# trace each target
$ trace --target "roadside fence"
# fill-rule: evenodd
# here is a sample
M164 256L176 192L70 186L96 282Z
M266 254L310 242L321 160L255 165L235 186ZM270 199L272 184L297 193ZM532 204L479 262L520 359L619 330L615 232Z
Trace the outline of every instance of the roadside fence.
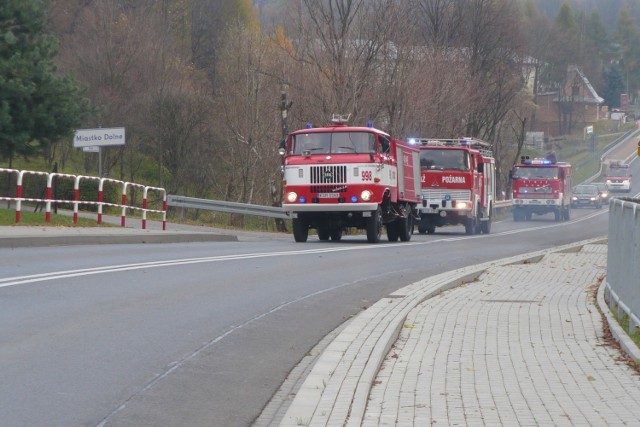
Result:
M166 230L167 195L164 188L155 187L112 179L99 177L35 171L0 168L0 174L16 175L16 186L15 197L9 196L0 196L0 201L15 202L15 222L19 223L21 219L22 202L44 203L45 207L45 219L48 224L51 220L51 204L73 204L73 222L77 225L79 205L97 206L97 224L102 224L103 214L103 207L107 206L121 209L121 226L125 227L127 209L142 211L142 229L146 229L148 212L162 214L162 229ZM41 198L23 197L23 190L24 178L38 176L46 178L46 190ZM73 199L53 199L52 192L54 179L72 180L73 186ZM98 185L98 189L93 200L80 200L81 181L95 181ZM105 184L115 186L121 196L119 203L104 202L104 192ZM136 206L128 203L127 193L134 188L142 190L142 206ZM148 198L150 191L162 197L162 206L156 209L149 209L148 204Z
M639 245L640 239L640 199L624 198L611 200L609 211L609 221L607 265L607 274L604 292L604 297L609 307L617 310L617 316L620 320L626 315L629 320L629 334L633 334L640 329L640 292L638 292L640 285L640 249Z

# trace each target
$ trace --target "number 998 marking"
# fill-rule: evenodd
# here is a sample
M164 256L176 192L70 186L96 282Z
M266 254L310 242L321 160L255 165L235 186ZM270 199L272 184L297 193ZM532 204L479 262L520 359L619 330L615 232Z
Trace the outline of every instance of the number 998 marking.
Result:
M363 181L371 181L372 179L372 172L370 171L362 171L361 176Z

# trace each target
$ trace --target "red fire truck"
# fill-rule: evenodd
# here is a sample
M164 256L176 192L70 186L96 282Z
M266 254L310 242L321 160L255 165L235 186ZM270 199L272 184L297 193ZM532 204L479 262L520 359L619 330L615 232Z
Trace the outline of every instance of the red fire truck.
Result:
M570 163L555 161L555 156L531 159L527 156L522 156L519 164L515 164L510 174L512 180L513 216L514 221L531 220L532 214L541 215L554 212L555 221L570 220L571 194L571 183L572 169Z
M464 225L466 234L490 233L495 195L495 161L492 154L490 144L474 138L461 138L457 139L414 139L420 146L421 194L422 202L418 209L420 215L419 232L433 234L436 227L448 225Z
M632 173L630 173L629 164L625 164L623 161L617 160L611 160L605 175L606 175L606 184L610 191L621 191L630 192L632 183L631 182Z
M292 133L281 143L280 153L283 157L283 175L284 195L283 208L292 218L293 235L296 242L306 242L310 229L316 229L320 240L340 240L344 231L351 227L365 230L368 242L379 243L383 224L385 224L389 241L408 241L411 237L420 187L419 162L418 150L373 127L353 127L347 125L348 117L334 116L331 124L325 127L301 129Z

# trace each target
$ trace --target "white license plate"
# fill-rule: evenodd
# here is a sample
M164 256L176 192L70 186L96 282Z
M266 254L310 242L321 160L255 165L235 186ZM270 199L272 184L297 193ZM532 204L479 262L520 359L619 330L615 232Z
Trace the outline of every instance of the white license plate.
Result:
M318 198L324 198L322 199L333 198L339 198L339 193L318 193Z
M438 211L437 209L429 208L422 208L421 211L422 213L433 214L438 213Z

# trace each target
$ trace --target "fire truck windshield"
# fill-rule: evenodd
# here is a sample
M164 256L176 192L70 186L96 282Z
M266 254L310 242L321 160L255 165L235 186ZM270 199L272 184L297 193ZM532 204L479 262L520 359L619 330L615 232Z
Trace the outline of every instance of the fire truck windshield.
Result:
M420 164L422 170L469 170L469 159L467 150L451 149L439 149L429 148L420 150Z
M607 176L624 177L629 176L629 173L628 168L611 168L606 174Z
M527 167L517 166L514 168L513 177L515 179L558 179L558 167Z
M310 154L320 154L359 153L371 153L375 152L375 136L373 133L363 132L321 132L316 133L306 133L294 135L292 142L292 150L294 155L300 155L307 152Z

